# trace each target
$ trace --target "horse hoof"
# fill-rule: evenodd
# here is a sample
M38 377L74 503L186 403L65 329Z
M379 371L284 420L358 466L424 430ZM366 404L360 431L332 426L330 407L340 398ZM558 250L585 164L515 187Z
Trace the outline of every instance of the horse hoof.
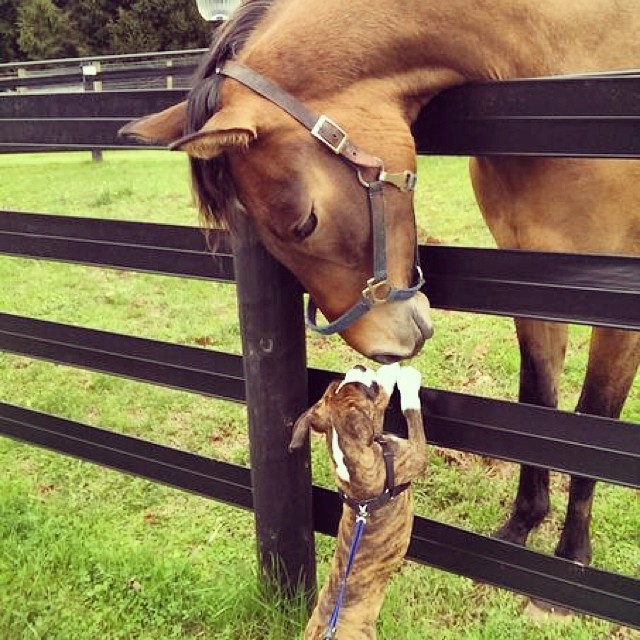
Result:
M526 546L526 535L515 532L510 525L506 522L503 526L491 533L491 537L498 540L515 544L522 546Z
M536 599L531 599L524 610L524 616L536 624L543 624L551 622L568 622L573 618L574 612L569 609Z

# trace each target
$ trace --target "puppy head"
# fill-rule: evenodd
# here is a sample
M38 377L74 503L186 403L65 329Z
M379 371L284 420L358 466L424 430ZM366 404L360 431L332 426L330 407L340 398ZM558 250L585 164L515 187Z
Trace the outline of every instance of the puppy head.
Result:
M382 376L362 367L357 367L348 371L343 381L335 381L330 384L322 398L296 421L290 446L290 450L300 447L304 442L310 429L325 434L328 448L332 458L338 479L346 483L349 483L358 467L370 465L373 454L374 436L382 432L383 417L393 388L389 383L389 371Z

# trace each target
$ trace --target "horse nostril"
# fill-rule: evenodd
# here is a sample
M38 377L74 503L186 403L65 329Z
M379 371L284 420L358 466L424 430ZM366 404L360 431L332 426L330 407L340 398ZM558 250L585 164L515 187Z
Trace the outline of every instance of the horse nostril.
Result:
M403 360L404 358L395 354L372 354L371 357L377 363L386 365L390 364L394 364Z
M432 338L435 332L433 325L429 324L420 327L425 340L428 340Z
M429 317L424 315L420 313L414 313L414 320L421 334L424 341L428 340L432 338L434 334L434 327Z

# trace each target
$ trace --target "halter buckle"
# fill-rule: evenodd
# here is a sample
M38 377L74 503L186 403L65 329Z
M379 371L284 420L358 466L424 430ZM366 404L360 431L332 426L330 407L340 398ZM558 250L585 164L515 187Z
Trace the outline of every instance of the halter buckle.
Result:
M348 142L348 135L342 128L325 115L321 114L311 130L311 134L317 139L323 143L337 155L341 153ZM324 130L327 126L328 131Z
M367 282L367 286L362 292L363 298L369 302L373 306L384 303L389 299L393 288L387 279L382 280L378 280L374 277L369 279Z
M382 170L379 176L379 180L394 186L403 192L409 192L414 191L417 183L417 174L407 170L397 173L392 173Z

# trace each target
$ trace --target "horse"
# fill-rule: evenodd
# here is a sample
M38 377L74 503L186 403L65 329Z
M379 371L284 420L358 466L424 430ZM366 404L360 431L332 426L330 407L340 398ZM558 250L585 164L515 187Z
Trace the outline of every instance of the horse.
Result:
M127 125L122 133L146 141L159 141L190 155L196 195L206 220L224 222L232 231L239 216L249 215L267 249L296 275L330 323L355 350L382 364L407 359L419 352L432 330L428 301L419 291L420 278L415 259L416 236L411 189L415 170L415 149L410 127L422 107L440 92L462 83L622 69L636 65L640 56L640 7L637 0L490 0L410 0L399 5L381 0L325 0L319 4L302 0L245 0L217 35L201 67L187 101ZM482 214L499 248L640 255L640 163L633 161L484 157L471 160L471 178ZM640 358L640 334L594 327L585 380L576 410L582 413L618 418L634 379ZM557 386L568 340L565 324L515 319L521 355L519 401L550 407L557 407ZM523 465L511 514L495 536L525 546L530 531L542 522L549 509L549 472ZM573 476L564 527L555 554L586 566L592 560L589 533L594 481Z

